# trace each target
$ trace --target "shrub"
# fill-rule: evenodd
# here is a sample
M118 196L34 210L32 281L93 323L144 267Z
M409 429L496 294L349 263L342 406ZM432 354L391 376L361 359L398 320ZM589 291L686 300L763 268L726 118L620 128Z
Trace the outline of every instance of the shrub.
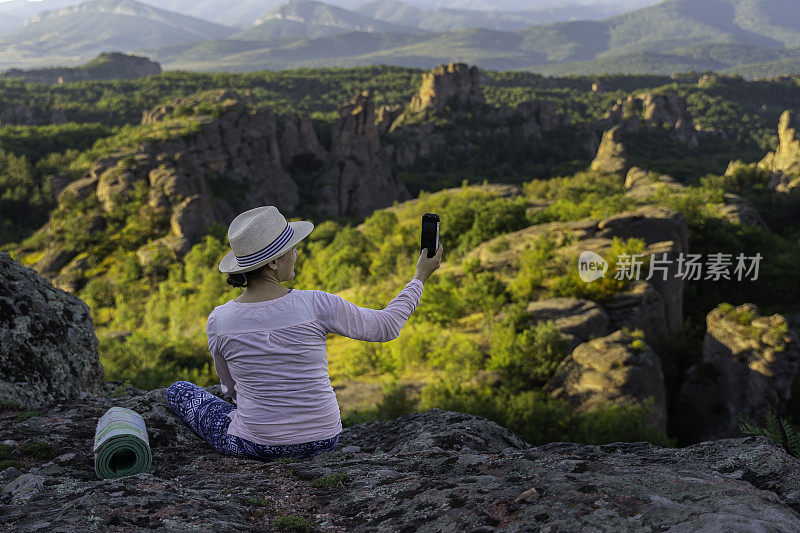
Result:
M313 524L308 520L304 518L295 516L290 514L286 515L279 514L274 521L273 526L278 529L296 531L301 531L306 532L311 531Z
M20 446L19 451L20 455L41 459L48 459L54 456L55 450L53 446L42 442L31 441Z
M329 475L319 477L312 480L312 485L315 487L336 487L343 486L346 482L350 480L350 476L348 474L341 472L336 472Z
M739 423L739 430L743 433L749 435L760 435L767 436L776 443L784 447L786 451L795 457L800 458L800 431L791 426L788 421L781 417L779 420L773 411L768 411L766 419L766 427L762 428L752 419L743 415L743 413L738 413Z
M391 420L403 415L409 414L417 411L418 402L411 399L408 394L410 385L398 383L396 378L382 384L383 392L383 398L376 407L368 409L354 409L342 414L342 426L346 427L374 420Z
M195 110L193 107L186 105L178 105L172 113L174 117L180 117L191 116L195 114Z
M558 365L566 355L566 342L558 329L554 326L552 321L537 322L532 326L527 326L529 316L523 304L512 304L507 310L507 315L492 333L490 350L486 368L499 372L508 386L513 390L524 390L539 385L543 385L552 375Z
M645 424L653 405L652 399L638 405L610 406L584 414L576 414L566 402L552 398L538 388L515 393L504 387L495 390L488 386L478 387L454 381L437 381L423 388L420 401L420 412L434 407L473 414L487 418L516 433L530 444L536 446L552 442L578 442L594 444L647 441L660 446L675 447L675 441Z
M552 232L546 231L537 237L533 243L529 243L520 253L517 260L517 273L515 278L510 281L508 289L515 299L527 300L535 297L538 291L543 288L545 280L553 275L556 245L555 238Z
M641 255L635 259L641 263L638 274L633 267L634 254L643 254L646 244L644 240L639 238L631 238L624 240L614 237L609 251L603 256L608 264L608 270L604 276L591 282L585 282L581 280L578 271L578 257L573 259L566 274L556 278L551 290L553 296L579 298L598 301L629 288L632 281L637 279L642 280L646 279L650 262L649 255Z

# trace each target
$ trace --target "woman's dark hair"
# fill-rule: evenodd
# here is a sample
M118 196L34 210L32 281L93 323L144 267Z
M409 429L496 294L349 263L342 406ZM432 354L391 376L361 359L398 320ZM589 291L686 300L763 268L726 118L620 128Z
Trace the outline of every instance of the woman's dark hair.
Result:
M263 266L251 271L244 273L232 274L228 274L226 282L230 285L234 287L247 287L248 285L247 278L252 277L261 277L262 275L268 267L268 264L263 265Z

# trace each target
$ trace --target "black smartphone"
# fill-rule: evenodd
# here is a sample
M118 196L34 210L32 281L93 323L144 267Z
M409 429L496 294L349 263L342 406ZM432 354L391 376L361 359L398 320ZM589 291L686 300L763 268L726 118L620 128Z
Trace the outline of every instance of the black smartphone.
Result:
M433 213L425 213L422 217L421 240L421 245L420 252L423 248L427 248L427 257L430 258L436 254L439 246L439 229L440 221L439 216Z

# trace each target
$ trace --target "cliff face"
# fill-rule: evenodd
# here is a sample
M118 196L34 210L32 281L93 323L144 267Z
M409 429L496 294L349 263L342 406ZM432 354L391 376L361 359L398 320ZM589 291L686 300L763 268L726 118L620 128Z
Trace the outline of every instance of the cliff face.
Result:
M316 183L317 195L317 208L320 213L330 216L349 214L368 215L373 212L376 201L386 206L396 201L410 200L411 196L404 184L400 181L394 169L380 152L379 134L375 124L374 104L369 92L363 92L338 109L339 118L334 125L332 144L325 171Z
M144 112L142 126L173 128L176 115L186 114L196 119L194 132L162 141L147 141L132 149L113 152L98 160L85 175L57 191L59 210L69 210L77 202L88 202L92 206L83 217L90 235L105 230L108 219L124 206L145 197L138 210L140 220L149 220L158 234L136 250L140 264L146 265L159 253L178 259L186 254L211 224L218 223L228 226L237 213L262 205L279 205L284 212L292 213L304 199L310 216L362 215L410 198L408 191L380 154L372 100L368 95L360 95L340 109L340 118L334 125L333 144L329 152L321 145L307 116L292 116L280 127L273 112L265 108L254 108L248 98L226 91L219 91L211 95L186 97ZM68 251L55 239L33 268L66 290L74 291L86 265L79 246ZM39 231L51 233L58 230L49 223ZM303 191L297 183L302 178Z

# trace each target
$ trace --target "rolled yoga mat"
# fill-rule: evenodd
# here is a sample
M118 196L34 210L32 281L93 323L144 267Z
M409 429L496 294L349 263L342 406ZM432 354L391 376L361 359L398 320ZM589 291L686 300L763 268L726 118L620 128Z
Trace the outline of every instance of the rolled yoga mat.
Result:
M101 479L115 478L133 475L148 471L151 465L152 457L147 433L144 421L140 415L134 411L126 408L113 406L99 419L96 430L94 449L96 474Z

